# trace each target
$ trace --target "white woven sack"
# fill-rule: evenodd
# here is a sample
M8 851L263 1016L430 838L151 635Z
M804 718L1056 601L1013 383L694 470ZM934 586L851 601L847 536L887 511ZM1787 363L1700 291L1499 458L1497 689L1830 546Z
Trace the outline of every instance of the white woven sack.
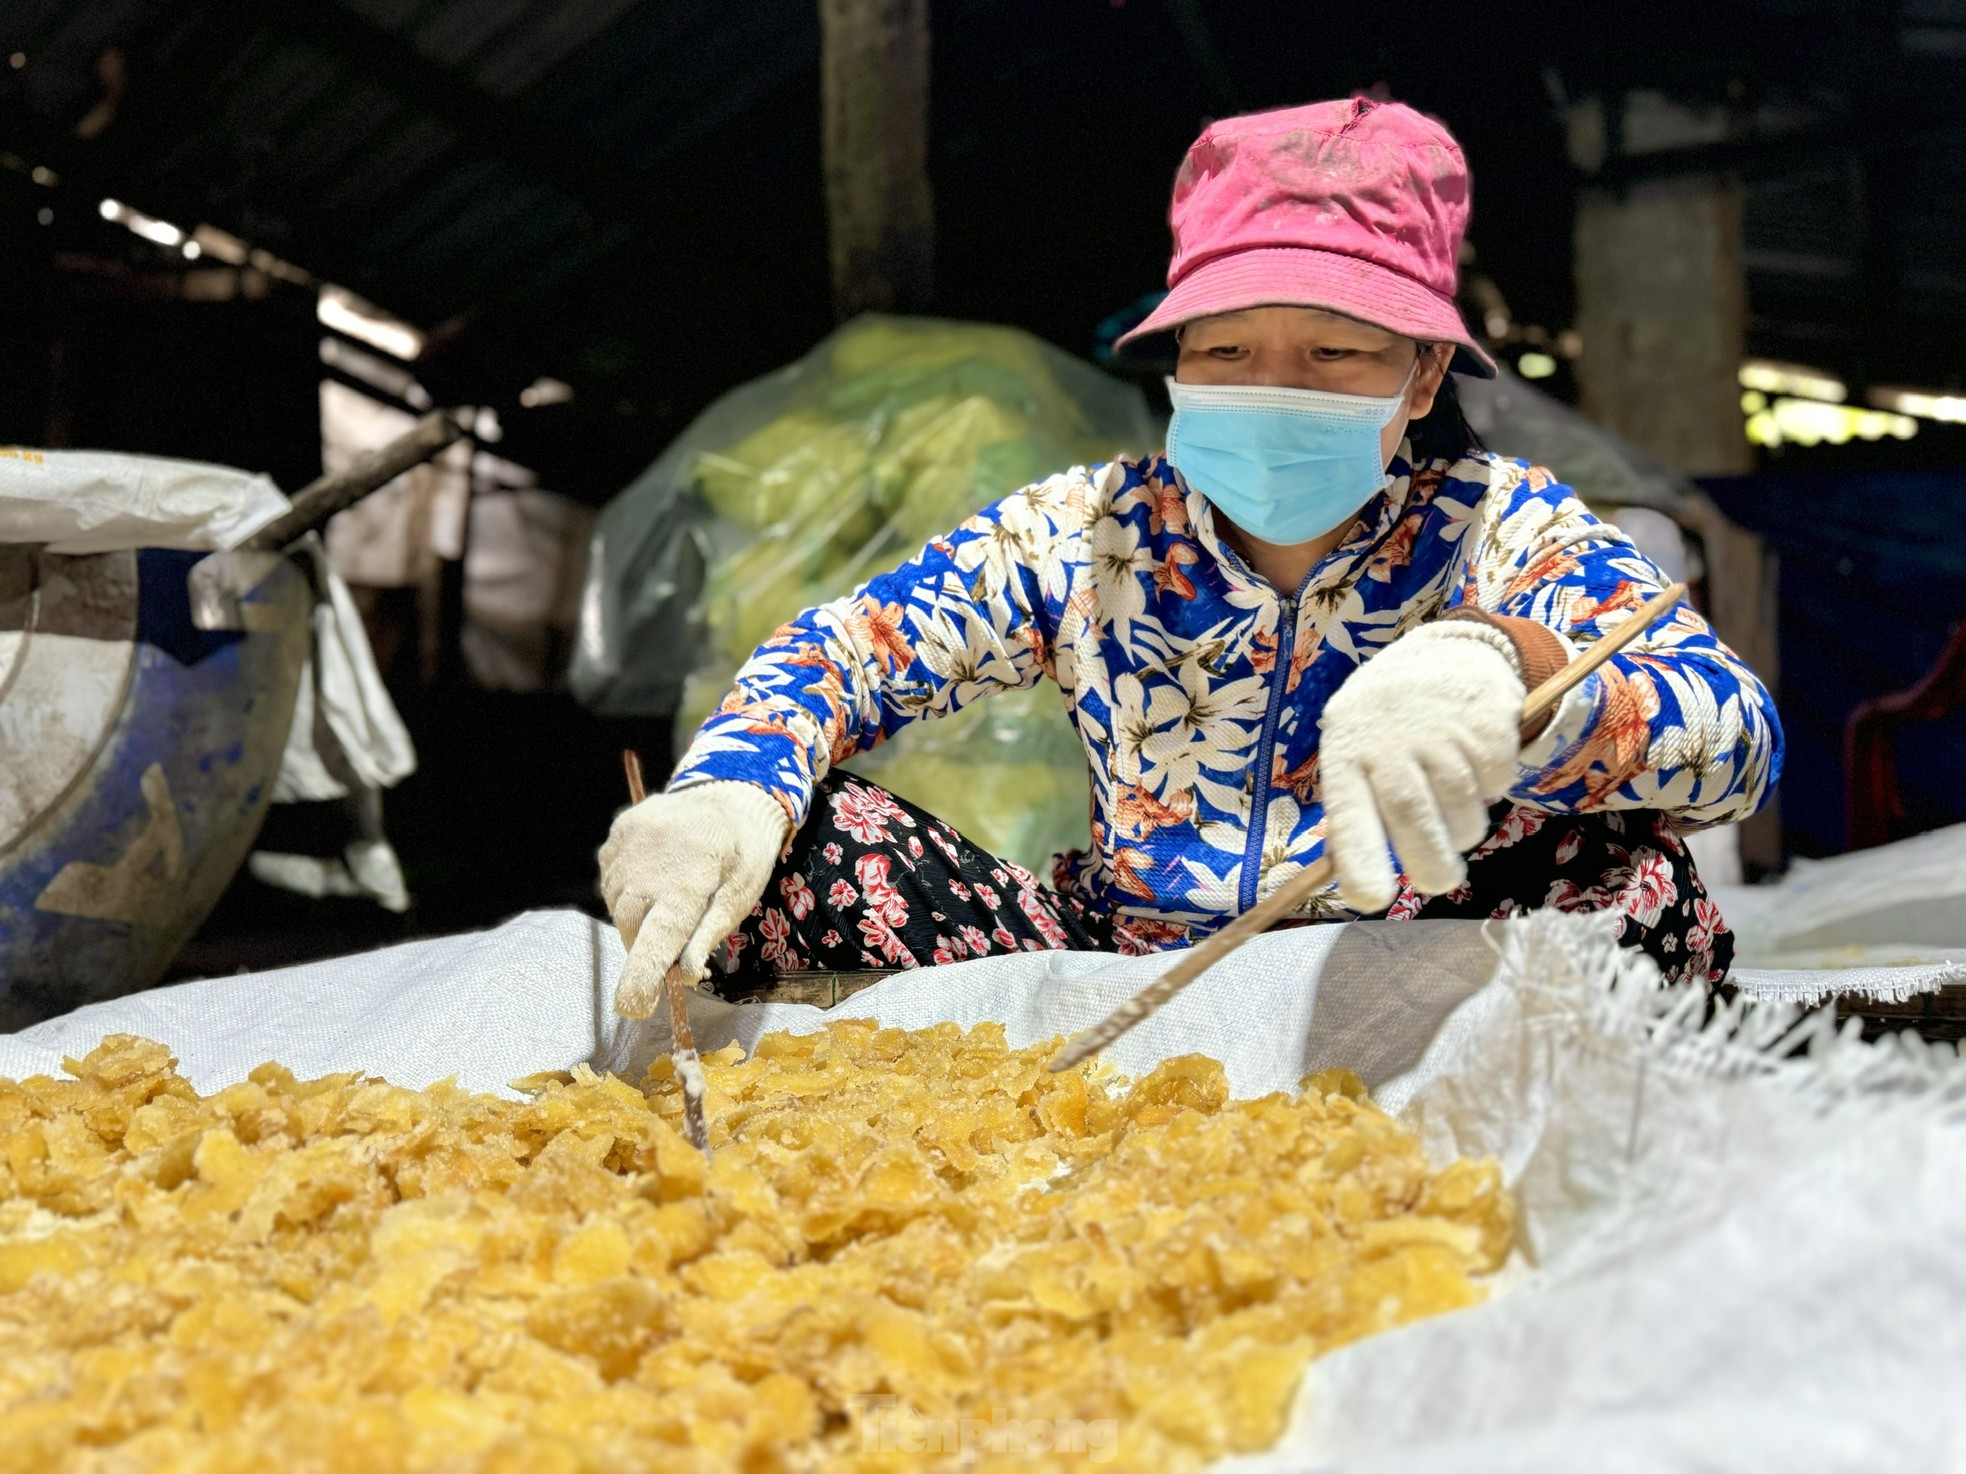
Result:
M0 543L40 543L59 554L90 554L140 548L209 550L232 549L289 510L289 502L269 478L224 466L158 457L91 451L28 450L0 447Z

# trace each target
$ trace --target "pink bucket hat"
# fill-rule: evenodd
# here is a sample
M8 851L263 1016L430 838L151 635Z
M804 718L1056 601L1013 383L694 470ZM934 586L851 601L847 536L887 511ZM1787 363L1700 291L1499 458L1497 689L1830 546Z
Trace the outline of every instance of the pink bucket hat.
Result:
M1177 176L1169 217L1175 242L1167 296L1146 320L1119 339L1119 345L1210 315L1270 304L1325 308L1421 341L1456 343L1455 369L1491 378L1494 362L1469 333L1454 302L1458 262L1470 201L1469 175L1462 150L1442 125L1403 105L1354 97L1227 119L1210 125L1190 149Z

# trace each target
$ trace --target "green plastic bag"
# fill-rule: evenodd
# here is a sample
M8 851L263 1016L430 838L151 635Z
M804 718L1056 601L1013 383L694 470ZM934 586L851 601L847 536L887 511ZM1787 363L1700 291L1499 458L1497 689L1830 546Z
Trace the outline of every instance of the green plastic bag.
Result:
M582 702L607 714L676 714L679 749L724 695L740 663L784 620L890 569L988 503L1059 470L1155 448L1161 436L1139 391L1017 329L871 314L847 324L796 363L734 391L706 410L600 517L594 536L570 683ZM989 698L946 720L918 723L850 766L936 813L984 848L1044 873L1051 854L1088 843L1085 758L1056 689L1042 685Z

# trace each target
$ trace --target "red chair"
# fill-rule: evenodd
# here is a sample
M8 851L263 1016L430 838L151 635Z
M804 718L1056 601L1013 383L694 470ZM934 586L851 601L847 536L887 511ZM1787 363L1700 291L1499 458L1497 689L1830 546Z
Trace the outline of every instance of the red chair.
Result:
M1893 823L1905 817L1896 771L1893 738L1896 728L1907 723L1934 721L1966 705L1966 619L1957 626L1933 669L1912 687L1862 703L1851 712L1845 729L1846 823L1851 850L1877 846L1891 841Z

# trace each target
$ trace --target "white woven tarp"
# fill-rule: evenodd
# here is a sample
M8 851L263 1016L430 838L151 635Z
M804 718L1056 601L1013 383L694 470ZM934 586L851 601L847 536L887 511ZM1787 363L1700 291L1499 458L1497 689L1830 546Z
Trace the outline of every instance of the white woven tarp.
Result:
M1363 1342L1315 1363L1283 1444L1236 1467L1267 1470L1948 1470L1966 1467L1966 1421L1947 1413L1966 1355L1966 1081L1953 1052L1816 1033L1809 1057L1789 1058L1791 1009L1753 1009L1701 1025L1698 999L1659 992L1648 967L1585 918L1540 915L1496 928L1445 922L1316 927L1259 938L1121 1043L1114 1059L1135 1074L1168 1054L1201 1051L1223 1058L1238 1095L1286 1087L1324 1065L1349 1064L1443 1156L1487 1152L1501 1158L1522 1208L1522 1254L1491 1303ZM170 1043L198 1088L211 1090L273 1056L304 1074L360 1068L417 1086L453 1073L473 1088L584 1060L632 1074L668 1045L664 1025L617 1022L608 1003L622 953L610 929L573 913L539 913L488 932L261 975L185 985L90 1007L0 1041L0 1075L50 1071L112 1030L143 1033ZM1079 1028L1130 994L1165 961L1053 953L957 965L886 980L831 1011L906 1026L1000 1018L1014 1044ZM819 1026L828 1015L801 1005L732 1006L701 998L691 1012L701 1046Z
M610 1006L623 951L613 929L574 911L530 913L490 932L412 943L335 961L158 989L81 1009L0 1040L0 1076L59 1070L61 1055L85 1053L108 1031L134 1032L169 1043L197 1089L220 1089L275 1056L302 1076L358 1068L416 1088L453 1074L468 1088L501 1091L512 1077L584 1061L634 1077L667 1045L666 1024L620 1021ZM1305 929L1264 937L1123 1041L1110 1055L1124 1070L1142 1074L1167 1054L1199 1051L1222 1058L1240 1095L1291 1088L1310 1070L1343 1063L1374 1084L1415 1063L1447 1010L1482 984L1494 969L1496 955L1473 924L1430 922ZM891 978L827 1011L800 1005L731 1005L699 994L691 1004L696 1039L705 1051L776 1029L811 1031L830 1017L875 1016L901 1026L1001 1019L1014 1043L1074 1030L1127 998L1166 962L1082 953L1044 953L984 960ZM1334 970L1355 981L1318 1006L1320 974Z

